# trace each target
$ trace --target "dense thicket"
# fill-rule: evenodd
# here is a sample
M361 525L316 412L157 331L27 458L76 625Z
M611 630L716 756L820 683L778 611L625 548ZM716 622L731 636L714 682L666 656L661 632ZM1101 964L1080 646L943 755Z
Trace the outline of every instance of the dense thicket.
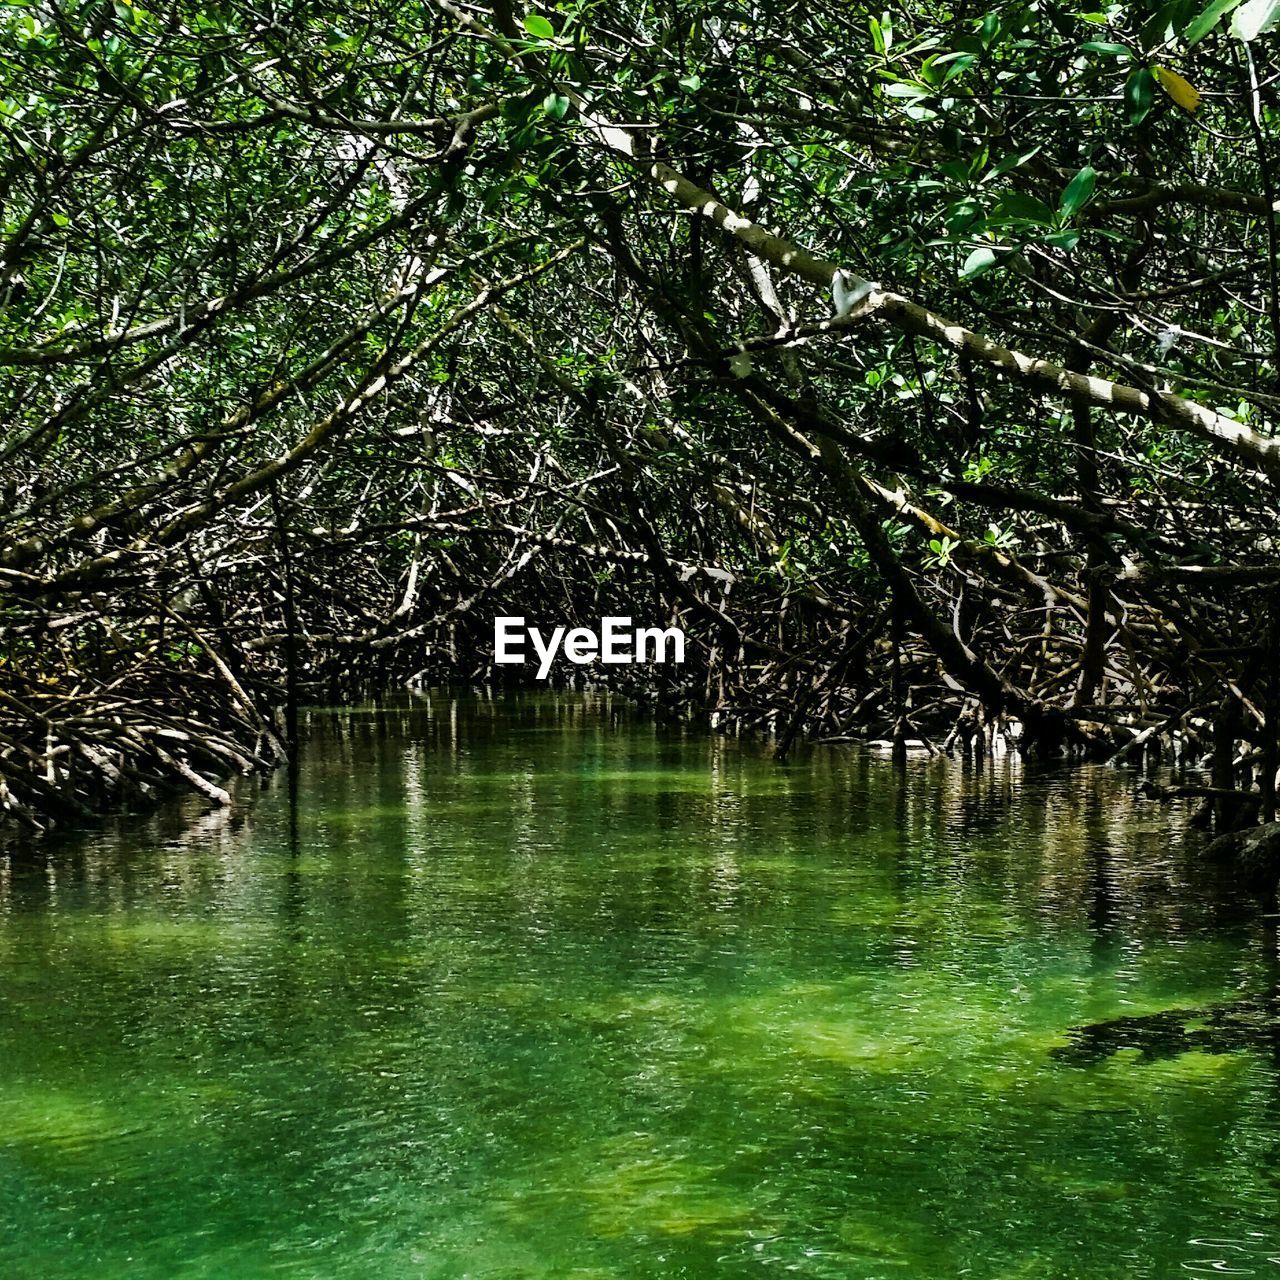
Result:
M177 778L219 799L219 774L278 759L289 731L274 708L360 680L486 674L495 613L566 622L618 611L687 627L691 661L680 670L627 669L640 695L783 736L873 733L984 745L996 731L1028 751L1172 749L1214 770L1201 788L1226 823L1274 811L1279 570L1274 539L1280 387L1276 5L1002 5L987 11L922 4L876 12L839 3L565 3L528 10L436 0L390 6L10 3L0 8L0 362L5 369L0 447L0 804L28 826Z

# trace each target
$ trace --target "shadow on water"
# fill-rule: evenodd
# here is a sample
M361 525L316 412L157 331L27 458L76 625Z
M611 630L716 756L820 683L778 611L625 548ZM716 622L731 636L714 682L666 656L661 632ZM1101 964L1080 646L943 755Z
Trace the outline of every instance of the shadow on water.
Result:
M1130 778L1110 771L912 760L902 770L850 747L807 749L779 768L765 745L658 727L605 696L466 698L428 694L303 715L304 748L294 770L240 789L230 814L177 805L0 861L0 1271L14 1277L481 1277L992 1276L1164 1277L1176 1274L1276 1274L1279 1131L1274 918L1212 883L1181 813L1137 798Z

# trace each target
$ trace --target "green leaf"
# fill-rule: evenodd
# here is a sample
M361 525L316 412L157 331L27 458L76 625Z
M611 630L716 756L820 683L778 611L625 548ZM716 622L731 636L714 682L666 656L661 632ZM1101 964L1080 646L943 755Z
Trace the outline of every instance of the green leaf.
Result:
M945 225L952 234L958 234L970 228L979 217L982 211L981 207L977 201L971 198L964 198L951 205L945 217Z
M1080 238L1080 231L1076 229L1070 229L1051 233L1044 237L1044 243L1050 246L1062 249L1067 252L1072 252Z
M678 81L678 85L683 89L691 93L696 93L700 88L702 83L699 75L695 73L681 77Z
M960 272L960 279L972 279L989 269L997 260L996 252L988 247L982 247L973 251L966 260Z
M885 86L884 93L890 97L917 99L930 96L930 90L924 86L903 82L898 82Z
M539 14L527 14L523 20L523 28L530 36L540 40L554 40L555 32L550 22Z
M1073 217L1092 198L1097 176L1096 172L1091 166L1085 166L1074 176L1064 191L1060 205L1060 213L1065 220Z
M1027 151L1006 156L996 163L988 173L983 177L982 182L990 181L1025 163L1037 154L1042 149L1039 145Z
M1186 26L1182 33L1184 41L1191 47L1214 29L1225 15L1239 5L1242 0L1212 0L1214 1Z
M1132 125L1138 125L1144 120L1152 107L1157 80L1146 66L1135 69L1127 78L1124 89L1124 97L1127 120Z
M1175 22L1181 22L1186 8L1186 0L1172 0L1157 9L1142 25L1138 33L1138 42L1143 51L1152 51L1164 45L1173 38L1175 31Z
M1081 45L1081 50L1098 53L1106 56L1123 57L1132 57L1131 51L1127 46L1115 43L1091 41Z
M566 96L553 92L546 95L542 103L543 112L548 118L559 121L564 119L571 101Z
M1027 193L1017 192L1007 192L1001 196L993 212L991 221L1004 222L1013 221L1024 222L1048 227L1054 225L1054 216L1052 210L1041 200Z

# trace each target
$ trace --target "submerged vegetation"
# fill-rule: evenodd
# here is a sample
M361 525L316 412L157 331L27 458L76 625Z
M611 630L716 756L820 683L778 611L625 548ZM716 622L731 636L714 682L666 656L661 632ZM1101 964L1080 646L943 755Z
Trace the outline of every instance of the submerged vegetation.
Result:
M1275 815L1280 571L1275 542L1280 400L1280 83L1273 4L999 4L985 12L919 4L883 11L835 3L555 4L145 4L8 0L0 8L0 406L0 805L28 828L176 781L221 801L220 776L287 756L298 702L370 681L489 675L495 614L546 624L620 613L689 632L686 665L603 673L663 710L796 739L868 734L983 752L1001 737L1024 752L1170 757L1211 771L1187 785L1226 828Z
M902 771L868 753L819 748L779 769L766 743L653 725L602 694L459 698L429 693L308 716L296 794L280 775L194 822L168 807L0 864L0 1274L25 1280L370 1280L681 1280L946 1278L1128 1280L1273 1273L1280 1246L1276 1212L1279 1060L1274 1030L1276 920L1209 892L1180 816L1144 804L1121 774L1000 759L979 769L918 757Z

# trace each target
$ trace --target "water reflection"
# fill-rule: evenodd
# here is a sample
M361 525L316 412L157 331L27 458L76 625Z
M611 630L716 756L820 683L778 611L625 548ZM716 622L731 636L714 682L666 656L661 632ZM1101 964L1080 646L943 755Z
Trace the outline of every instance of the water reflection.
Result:
M1279 1121L1273 1019L1275 923L1207 883L1180 815L1135 799L1128 780L1112 773L912 761L904 772L843 747L815 750L779 768L760 745L654 728L608 698L467 699L427 696L310 716L298 780L242 787L232 813L204 817L183 805L0 864L0 1218L0 1274L19 1276L620 1276L1147 1276L1275 1273ZM1071 1029L1096 1023L1186 1035L1164 1054L1121 1039L1087 1060L1071 1059ZM1204 1011L1238 1039L1211 1050L1168 1011Z

